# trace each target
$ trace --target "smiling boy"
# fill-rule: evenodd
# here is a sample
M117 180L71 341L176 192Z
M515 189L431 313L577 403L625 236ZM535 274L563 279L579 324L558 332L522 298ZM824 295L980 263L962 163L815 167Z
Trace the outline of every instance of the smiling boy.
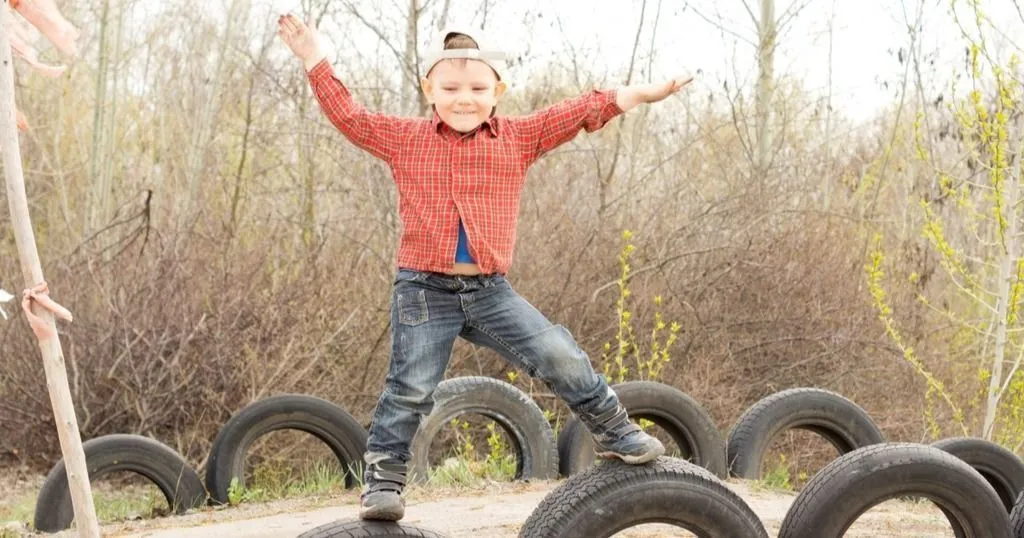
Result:
M302 62L315 95L327 118L348 140L389 164L397 188L402 231L398 248L391 317L392 347L389 371L370 425L360 516L365 519L400 520L404 515L404 490L410 444L422 417L432 411L434 390L443 378L456 337L495 350L514 366L545 382L568 406L594 436L597 456L641 465L665 453L663 445L631 422L616 396L565 327L554 324L515 291L505 276L511 265L521 193L528 169L539 157L576 137L581 130L592 132L637 104L658 102L690 83L690 79L588 92L524 116L498 116L494 110L506 90L504 53L485 44L483 32L443 31L438 45L426 58L421 88L433 109L431 118L405 118L370 112L356 102L326 60L315 29L290 14L279 19L279 35Z

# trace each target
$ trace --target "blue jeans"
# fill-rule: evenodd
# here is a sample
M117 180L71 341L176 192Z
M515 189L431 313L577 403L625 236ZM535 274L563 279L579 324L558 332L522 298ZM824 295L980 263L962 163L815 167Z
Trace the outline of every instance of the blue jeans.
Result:
M368 465L391 458L405 462L410 459L410 444L422 418L433 409L433 392L443 379L456 337L495 350L515 367L542 381L582 419L591 418L616 409L620 402L604 379L594 371L587 356L564 326L554 324L516 293L504 276L454 276L403 269L398 271L394 286L391 311L392 353L389 372L370 425L366 458Z

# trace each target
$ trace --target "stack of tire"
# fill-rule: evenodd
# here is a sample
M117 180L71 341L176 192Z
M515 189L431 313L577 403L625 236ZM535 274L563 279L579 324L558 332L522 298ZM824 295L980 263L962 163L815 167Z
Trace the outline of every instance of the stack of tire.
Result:
M90 482L113 473L125 471L143 475L159 488L172 512L178 514L209 504L227 504L232 483L245 487L245 462L248 451L257 439L277 430L299 430L314 435L331 449L345 473L345 486L352 488L360 482L367 432L346 410L328 401L307 395L284 394L253 402L232 416L215 437L205 468L205 483L178 452L155 439L138 435L114 434L91 439L83 443ZM528 395L510 384L488 377L463 377L443 381L436 390L434 411L423 421L413 441L414 458L410 463L410 478L421 483L427 478L429 448L435 437L452 418L466 413L479 413L496 421L509 435L518 458L516 479L552 479L558 476L558 452L554 434L542 411ZM57 532L71 527L74 515L64 462L60 460L48 475L38 495L34 520L35 529L45 532ZM346 536L349 528L380 527L376 524L356 521L335 523L309 532L316 536ZM400 536L422 536L411 532Z
M634 420L651 420L672 438L680 458L663 457L647 465L631 466L615 461L594 462L592 438L576 419L566 422L557 438L535 401L511 384L487 377L462 377L443 381L436 391L434 409L421 425L413 441L409 478L420 483L427 478L429 448L443 428L459 415L477 413L493 419L507 433L517 457L516 479L550 479L562 476L568 479L545 497L522 527L521 538L606 537L639 524L654 522L673 524L705 537L767 537L759 517L722 480L728 476L760 479L762 462L772 440L787 429L804 428L823 436L841 455L813 476L795 499L781 526L779 538L841 537L860 514L889 499L918 496L933 500L947 517L957 537L1024 537L1024 465L1016 455L988 441L969 438L946 439L931 445L888 443L869 416L852 401L826 390L803 388L786 390L767 397L751 406L735 423L725 442L704 407L676 388L650 381L621 383L612 387ZM108 435L84 443L90 480L117 471L137 472L157 484L175 514L208 504L226 504L232 482L244 485L244 461L255 440L276 430L293 429L308 432L328 445L346 472L346 487L354 487L359 480L367 432L347 411L327 401L306 395L280 395L254 402L236 413L218 432L205 466L205 484L176 451L153 439L135 435ZM63 462L59 462L46 478L37 503L35 527L51 533L70 527L73 514ZM309 531L301 538L327 538L356 535L437 537L438 532L404 524L341 520Z
M867 413L853 402L835 393L815 388L797 388L783 391L769 396L751 406L737 421L730 432L727 451L732 476L748 479L760 479L764 455L772 440L786 429L801 428L819 434L839 451L839 457L813 476L794 500L782 524L779 538L818 537L841 537L862 513L888 500L910 497L922 497L933 501L946 516L956 537L1024 537L1024 498L1017 501L1019 516L1007 517L1024 486L1024 464L1016 455L994 443L980 439L960 438L945 439L932 444L888 443ZM1010 535L1010 519L1014 519L1015 534Z
M781 526L779 538L793 538L811 536L826 538L841 537L860 515L885 501L907 497L923 497L933 502L948 519L955 536L969 538L1008 538L1024 534L1012 534L1008 513L1024 479L1024 466L1016 456L995 444L979 439L961 438L941 441L935 445L904 443L884 443L855 450L841 456L812 477L793 502Z
M607 537L631 527L654 522L678 526L702 537L767 537L765 527L750 507L721 481L727 473L740 478L760 478L762 461L774 437L791 428L805 428L825 437L842 455L884 441L883 435L863 410L838 394L815 389L795 389L775 394L754 404L740 418L730 432L728 443L722 441L712 420L699 404L678 390L655 382L625 383L614 388L633 419L649 419L669 433L678 446L683 458L661 458L650 465L630 466L612 460L587 469L593 458L568 448L584 443L578 424L570 422L558 439L563 473L571 477L542 501L521 529L520 538L567 538L571 536Z
M344 409L326 400L304 395L287 394L268 398L252 403L234 415L219 431L213 443L205 468L205 485L197 473L178 452L157 440L139 435L115 434L98 437L84 442L83 446L90 482L117 472L132 472L147 478L159 488L172 512L178 514L206 505L227 503L231 482L236 479L244 486L244 462L249 447L259 438L275 430L294 429L310 433L328 445L337 457L342 469L354 470L361 460L367 437L366 430ZM37 498L34 520L35 529L44 532L57 532L70 527L74 516L65 466L62 459L55 465L46 478ZM358 473L346 472L346 487L354 487L358 482Z
M688 395L668 385L647 381L622 383L612 387L633 420L648 419L669 434L685 459L664 457L644 466L629 466L613 460L595 464L592 438L575 418L566 423L556 439L542 411L528 395L511 385L485 376L448 379L437 388L434 411L423 421L412 443L413 460L410 464L410 474L416 482L424 480L429 466L427 460L430 445L441 430L456 416L473 412L495 420L508 434L518 458L516 479L552 479L562 475L570 478L546 496L523 526L520 537L609 536L623 529L653 521L676 524L685 528L700 529L699 535L767 537L764 527L750 507L721 481L726 476L725 443L708 412ZM299 538L331 538L361 535L380 537L443 536L433 530L405 524L376 522L338 521L305 532Z
M730 431L727 449L730 475L750 479L760 478L762 460L773 438L791 428L807 429L824 437L841 455L812 477L793 502L782 523L778 538L841 538L860 515L887 500L919 496L933 501L947 518L955 536L969 538L1024 538L1024 464L1015 454L991 442L973 438L944 439L933 444L888 443L868 415L853 402L837 394L819 389L799 388L776 393L750 406ZM704 537L765 536L759 520L717 478L688 462L664 458L648 466L635 467L609 462L572 477L542 501L521 531L520 538L559 538L578 535L605 538L627 528L647 522L671 523Z

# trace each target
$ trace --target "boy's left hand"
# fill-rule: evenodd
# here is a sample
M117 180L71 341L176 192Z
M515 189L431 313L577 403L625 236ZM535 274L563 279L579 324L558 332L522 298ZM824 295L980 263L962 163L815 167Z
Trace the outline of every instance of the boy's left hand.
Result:
M657 84L653 84L639 88L638 96L642 102L648 103L652 103L660 101L675 93L693 81L693 76L680 76L663 83Z
M693 81L693 76L680 76L663 83L631 85L620 88L617 97L617 103L621 110L625 111L644 103L654 103L660 101L682 89Z

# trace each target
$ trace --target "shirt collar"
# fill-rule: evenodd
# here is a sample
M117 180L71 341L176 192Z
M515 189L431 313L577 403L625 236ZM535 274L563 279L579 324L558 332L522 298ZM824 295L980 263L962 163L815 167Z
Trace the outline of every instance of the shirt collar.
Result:
M497 137L500 130L500 118L493 114L489 119L484 121L478 129L485 129L493 137ZM439 132L443 127L451 130L451 128L444 124L435 109L433 112L432 125L435 132Z

